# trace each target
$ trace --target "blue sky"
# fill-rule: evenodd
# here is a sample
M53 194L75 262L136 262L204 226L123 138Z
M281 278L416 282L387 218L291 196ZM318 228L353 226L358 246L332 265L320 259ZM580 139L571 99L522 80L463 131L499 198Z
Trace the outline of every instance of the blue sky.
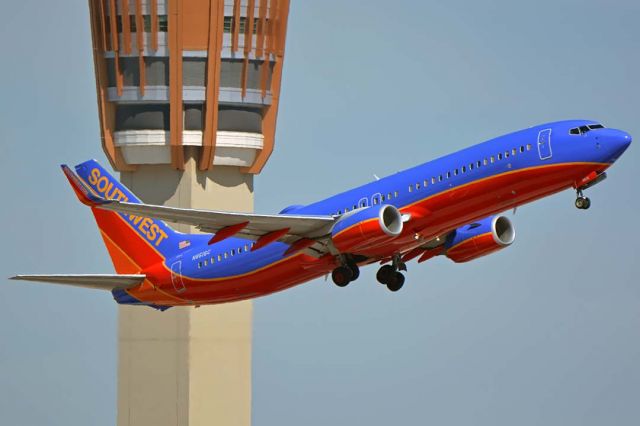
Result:
M253 425L399 424L492 425L636 425L640 416L637 393L640 386L640 290L637 280L640 199L636 185L638 157L637 141L611 170L607 181L588 191L593 205L589 211L575 210L571 191L520 208L513 219L518 234L514 245L499 253L461 266L444 259L410 265L404 289L393 295L375 282L373 269L365 269L359 281L342 290L321 279L255 302ZM543 122L571 118L595 119L638 136L640 4L634 1L393 1L293 1L291 11L275 152L262 174L256 178L256 211L273 213L290 204L307 203L385 175L501 134ZM3 196L0 277L26 272L109 272L113 271L89 211L76 202L57 166L94 157L105 161L100 147L86 1L42 2L27 0L6 4L0 17L0 45L4 60L0 72L0 192ZM116 390L116 304L104 293L0 280L0 411L6 424L109 425L115 424Z

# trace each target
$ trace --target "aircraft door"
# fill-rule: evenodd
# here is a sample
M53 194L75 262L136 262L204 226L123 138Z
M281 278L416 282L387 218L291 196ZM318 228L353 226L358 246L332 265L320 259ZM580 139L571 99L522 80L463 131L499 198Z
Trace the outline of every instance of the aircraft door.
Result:
M545 160L552 157L551 140L551 135L552 129L547 129L540 131L538 135L538 139L537 143L539 156L541 160Z
M182 263L180 259L171 264L171 280L174 287L177 292L182 292L186 290L182 277L181 271L181 267Z

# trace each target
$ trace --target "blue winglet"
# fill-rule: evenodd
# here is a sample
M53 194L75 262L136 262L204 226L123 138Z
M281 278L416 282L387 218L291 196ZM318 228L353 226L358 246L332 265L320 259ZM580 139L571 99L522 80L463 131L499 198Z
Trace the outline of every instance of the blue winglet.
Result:
M61 167L65 175L69 181L79 200L84 204L90 206L95 206L104 204L109 203L109 201L101 197L95 195L82 181L67 165L63 164Z

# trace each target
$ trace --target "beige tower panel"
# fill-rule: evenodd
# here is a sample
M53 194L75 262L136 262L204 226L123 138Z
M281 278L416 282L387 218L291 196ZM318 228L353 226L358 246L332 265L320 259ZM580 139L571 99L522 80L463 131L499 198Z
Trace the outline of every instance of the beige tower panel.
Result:
M252 302L246 301L235 303L194 308L172 308L162 313L143 307L121 306L119 316L118 426L210 425L249 426L251 421L251 358ZM206 172L198 171L195 153L188 151L184 172L173 171L164 166L140 166L135 173L122 173L122 182L146 202L185 207L246 211L253 209L252 176L239 173L237 168L218 167Z

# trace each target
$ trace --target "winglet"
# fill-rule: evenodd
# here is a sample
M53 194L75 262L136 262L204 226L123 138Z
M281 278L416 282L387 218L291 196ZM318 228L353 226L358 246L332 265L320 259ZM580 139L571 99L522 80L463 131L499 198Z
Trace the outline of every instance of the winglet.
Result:
M69 181L80 202L86 205L91 207L99 205L108 203L109 201L97 196L92 193L91 189L86 186L82 181L67 165L63 164L61 167L65 175Z

